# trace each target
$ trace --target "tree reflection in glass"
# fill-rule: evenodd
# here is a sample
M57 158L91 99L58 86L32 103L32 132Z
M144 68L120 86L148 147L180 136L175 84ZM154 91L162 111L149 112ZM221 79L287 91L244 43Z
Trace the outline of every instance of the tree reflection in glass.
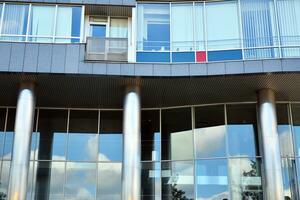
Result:
M230 178L231 192L232 200L250 199L257 200L263 200L262 189L262 185L260 169L260 163L255 159L247 158L243 158L241 159L229 159L229 166Z

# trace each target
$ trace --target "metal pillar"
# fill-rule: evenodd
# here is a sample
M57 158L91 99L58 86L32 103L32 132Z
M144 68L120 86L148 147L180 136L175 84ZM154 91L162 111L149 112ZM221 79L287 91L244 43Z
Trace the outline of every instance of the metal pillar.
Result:
M274 91L270 89L263 89L258 92L258 109L259 107L258 117L260 129L260 137L263 154L264 176L265 174L264 188L265 200L283 200L283 184L281 164L280 148L279 144L277 128L277 123L275 103L275 98Z
M140 110L140 102L139 91L137 87L133 87L128 89L125 97L124 107L123 122L123 131L124 145L123 156L122 179L122 200L137 200L141 199L141 140L140 125L141 121Z
M14 139L12 161L10 175L9 189L8 196L8 200L26 200L27 185L27 181L29 166L30 152L31 140L33 125L34 118L35 102L34 85L31 83L22 83L20 89L18 99L16 113L15 124L14 131L15 129Z

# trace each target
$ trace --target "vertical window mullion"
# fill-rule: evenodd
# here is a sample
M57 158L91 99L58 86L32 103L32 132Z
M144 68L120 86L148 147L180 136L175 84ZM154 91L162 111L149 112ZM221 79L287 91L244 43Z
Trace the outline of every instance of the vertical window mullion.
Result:
M25 40L27 43L28 39L29 31L30 21L32 10L32 4L29 4L29 8L27 22L27 28L26 33Z
M171 34L172 30L172 19L171 21L172 17L172 14L171 3L167 3L169 4L169 35L170 33L169 37L170 41L169 40L170 45L169 43L170 49L170 63L172 63L172 51L173 46L172 42L173 44L172 32Z
M85 6L81 6L81 11L82 9L81 14L81 20L80 24L81 22L80 27L80 42L84 42L84 31L85 33L84 28L84 24L85 18L84 20L85 16Z
M242 59L244 60L245 58L244 53L245 55L244 50L244 42L243 31L242 16L241 4L240 0L238 0L238 9L239 23L240 27L239 28L240 34L240 38L242 53Z
M54 26L53 29L52 42L55 43L56 28L57 21L58 9L58 4L57 6L56 4L55 9L54 23L53 26Z
M204 38L204 43L205 47L204 47L206 55L206 61L208 61L208 47L207 32L207 23L206 8L206 2L203 2L203 20L202 18L203 22Z
M275 19L276 26L277 32L278 45L279 53L279 58L282 58L281 42L280 32L278 15L277 0L273 0L274 5Z
M5 5L5 3L2 4L2 10L1 17L0 21L1 19L0 24L0 37L2 33L2 29L4 17Z

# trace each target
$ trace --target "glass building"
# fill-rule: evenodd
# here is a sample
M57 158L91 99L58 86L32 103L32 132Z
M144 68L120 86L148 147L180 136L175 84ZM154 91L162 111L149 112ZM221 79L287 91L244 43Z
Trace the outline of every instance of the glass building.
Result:
M0 3L0 200L296 200L300 198L300 0L209 0L203 1L165 0L42 0L7 0Z

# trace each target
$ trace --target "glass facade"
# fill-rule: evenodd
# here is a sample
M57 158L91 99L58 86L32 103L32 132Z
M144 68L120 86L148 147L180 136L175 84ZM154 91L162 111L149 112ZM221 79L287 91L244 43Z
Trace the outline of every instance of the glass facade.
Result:
M54 42L73 43L80 42L81 31L82 6L47 5L39 4L22 4L4 3L0 5L1 20L0 23L0 40L15 41L42 42L50 43Z
M286 57L300 57L299 37L300 23L299 16L300 3L296 0L256 0L252 1L244 0L231 0L229 1L216 1L194 2L183 3L179 2L169 3L139 3L137 10L137 62L171 62L175 63L182 62L201 62L252 59L262 59ZM215 13L223 14L221 16Z
M235 199L263 199L262 164L258 140L256 104L244 103L242 104L223 104L203 106L195 106L165 109L141 110L141 199ZM51 109L41 108L36 111L36 118L32 138L27 199L105 199L120 200L122 189L121 185L123 152L122 111L118 110ZM299 177L300 161L298 150L299 144L300 104L277 104L278 130L282 163L285 199L297 199L299 195ZM9 173L14 132L15 108L0 108L0 193L2 199L6 198L9 180Z

